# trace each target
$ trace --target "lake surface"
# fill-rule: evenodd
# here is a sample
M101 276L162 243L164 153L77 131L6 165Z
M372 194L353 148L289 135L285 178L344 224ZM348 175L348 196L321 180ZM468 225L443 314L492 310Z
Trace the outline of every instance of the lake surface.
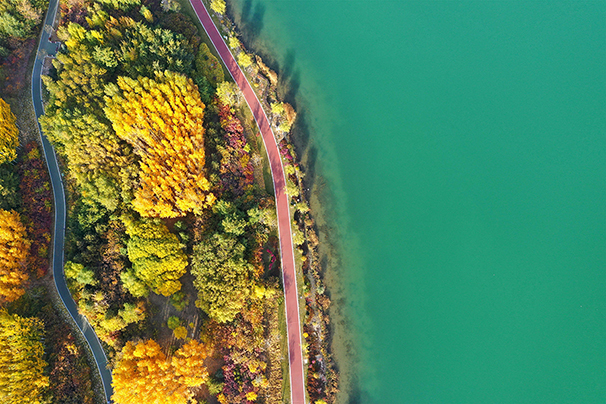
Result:
M362 363L355 371L360 377L340 398L346 403L546 403L606 403L606 1L299 1L237 0L230 4L243 18L254 45L274 56L304 117L315 168L333 197L332 216L344 259L339 273L358 344L355 350Z

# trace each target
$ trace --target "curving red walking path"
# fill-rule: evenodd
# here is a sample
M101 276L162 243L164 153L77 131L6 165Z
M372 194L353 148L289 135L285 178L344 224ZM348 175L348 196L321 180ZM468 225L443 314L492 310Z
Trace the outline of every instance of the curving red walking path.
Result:
M284 287L290 371L291 404L306 404L300 323L298 293L296 281L295 265L288 197L286 193L284 169L276 141L269 122L260 102L217 29L208 12L201 0L189 0L193 7L200 21L234 80L241 90L254 116L261 133L269 158L273 180L276 202Z

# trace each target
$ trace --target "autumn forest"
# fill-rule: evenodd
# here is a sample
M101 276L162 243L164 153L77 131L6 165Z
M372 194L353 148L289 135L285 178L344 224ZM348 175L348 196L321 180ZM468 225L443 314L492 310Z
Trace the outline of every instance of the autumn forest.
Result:
M221 64L180 1L169 0L61 0L54 40L59 44L56 57L47 60L43 76L45 113L39 120L43 132L55 148L63 174L68 206L63 272L80 314L86 316L102 343L112 371L115 404L164 403L286 403L288 380L278 239L275 205L262 141L234 83L227 81ZM46 0L10 0L0 5L0 96L0 130L0 401L8 403L94 403L102 400L91 363L77 335L69 327L50 289L49 258L53 217L52 191L40 145L23 124L15 102L25 90L15 66L25 66L29 57L22 49L31 49L47 5ZM299 193L302 174L294 160L294 149L283 141L280 145L284 157L294 212L293 238L305 263L306 228L317 242L309 211ZM325 387L336 383L315 372L315 364L309 369L318 404L329 398ZM283 103L270 104L277 130L286 133L290 128ZM307 326L310 357L325 354ZM309 319L314 318L315 300L307 299ZM213 0L213 10L225 13L225 3ZM241 50L239 60L250 66L252 58ZM319 300L327 309L329 300L321 295Z

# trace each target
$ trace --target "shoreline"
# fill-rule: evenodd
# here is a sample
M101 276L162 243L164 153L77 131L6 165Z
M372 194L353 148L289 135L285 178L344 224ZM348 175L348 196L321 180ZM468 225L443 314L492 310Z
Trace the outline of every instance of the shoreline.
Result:
M311 212L303 227L312 231L311 237L307 237L308 245L311 239L316 241L305 252L304 256L309 260L319 264L310 271L306 270L307 265L302 265L304 274L319 283L322 291L326 290L324 305L320 302L322 314L326 318L325 323L325 340L321 343L325 346L328 360L331 364L338 379L330 402L339 403L347 403L359 396L358 368L360 364L358 353L358 342L353 334L354 326L347 305L348 295L341 277L345 260L343 244L334 215L329 214L336 211L335 197L313 154L313 129L310 123L310 110L292 88L298 88L299 84L293 74L292 60L287 60L282 69L271 49L261 47L256 39L260 31L253 28L254 32L250 33L251 22L244 22L229 3L224 18L229 22L229 26L223 24L224 28L235 33L245 52L251 55L271 73L275 74L277 101L291 104L297 116L292 128L285 136L295 164L302 169L305 179L300 179L301 200L308 205ZM313 323L312 319L303 324ZM315 304L319 301L314 296Z

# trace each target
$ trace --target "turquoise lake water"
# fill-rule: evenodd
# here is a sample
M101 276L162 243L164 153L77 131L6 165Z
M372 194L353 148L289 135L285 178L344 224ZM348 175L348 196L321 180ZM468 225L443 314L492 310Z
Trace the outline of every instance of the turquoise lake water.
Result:
M273 56L304 116L307 147L311 150L318 177L323 179L335 202L331 212L345 259L339 274L347 296L347 306L359 345L355 350L362 364L356 371L360 378L340 398L346 403L546 403L606 403L606 1L294 1L238 0L230 4L243 17L253 45Z

